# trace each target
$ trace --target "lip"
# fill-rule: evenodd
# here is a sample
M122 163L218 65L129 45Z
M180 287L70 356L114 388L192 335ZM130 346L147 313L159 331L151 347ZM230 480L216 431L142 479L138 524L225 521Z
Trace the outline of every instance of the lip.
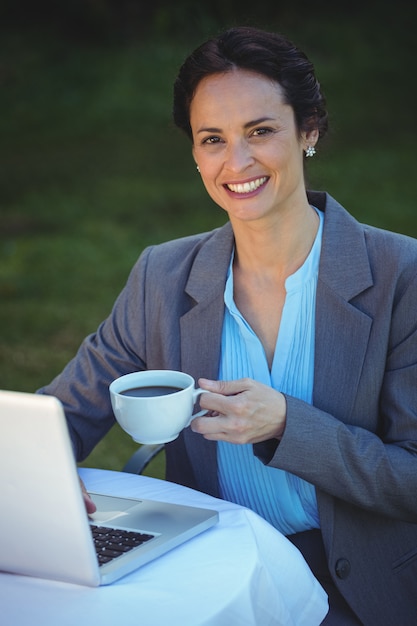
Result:
M250 197L257 194L261 190L265 187L269 179L269 176L259 176L241 181L231 181L223 184L223 186L226 191L231 197L238 198L243 198Z

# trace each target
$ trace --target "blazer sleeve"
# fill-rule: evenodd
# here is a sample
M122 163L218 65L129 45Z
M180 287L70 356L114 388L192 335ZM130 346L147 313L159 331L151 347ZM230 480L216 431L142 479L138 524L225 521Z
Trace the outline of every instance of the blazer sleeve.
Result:
M60 374L48 385L38 392L58 397L63 404L77 461L85 459L94 447L105 435L115 422L108 387L115 378L125 374L146 369L181 369L181 350L180 319L192 304L184 289L196 255L204 243L212 238L216 231L186 237L146 248L132 269L126 285L117 299L110 314L95 332L84 340L75 356ZM229 232L225 231L225 237L230 239Z
M143 296L149 248L142 255L132 270L127 283L117 299L111 313L94 333L85 338L75 356L52 382L37 392L58 397L63 404L77 462L83 460L114 424L114 420L108 388L111 382L118 376L145 368L145 350L146 352Z

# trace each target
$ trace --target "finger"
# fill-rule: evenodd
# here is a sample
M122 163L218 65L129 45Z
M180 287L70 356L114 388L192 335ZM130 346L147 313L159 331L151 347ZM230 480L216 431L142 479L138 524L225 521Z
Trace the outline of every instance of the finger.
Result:
M88 514L92 514L96 512L97 508L91 497L88 493L83 481L79 479L85 506Z
M97 508L95 504L88 493L84 492L83 491L83 495L84 501L88 515L90 515L96 512Z
M234 411L234 405L236 404L240 405L240 403L236 401L236 394L229 396L213 392L200 395L200 407L209 412L210 417L221 415L224 416Z
M191 423L191 429L195 432L204 435L214 435L222 433L225 434L224 422L224 418L217 414L212 416L206 416L195 418Z
M220 394L226 396L235 395L243 392L249 389L251 385L251 380L247 378L240 379L232 381L219 381L200 378L198 384L201 388L214 393Z
M191 429L195 432L203 436L206 440L223 441L239 444L248 443L248 436L240 421L230 417L219 416L219 417L204 417L195 418L191 424Z

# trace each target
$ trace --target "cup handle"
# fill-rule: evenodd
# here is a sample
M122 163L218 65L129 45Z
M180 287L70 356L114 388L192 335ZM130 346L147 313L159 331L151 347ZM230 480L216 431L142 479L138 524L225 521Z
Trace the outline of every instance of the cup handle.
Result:
M202 410L192 415L188 421L187 426L188 427L191 423L194 418L206 415L209 411L210 410ZM205 393L210 393L206 390L204 390L199 388L194 391L193 396L194 403L196 402L199 396Z

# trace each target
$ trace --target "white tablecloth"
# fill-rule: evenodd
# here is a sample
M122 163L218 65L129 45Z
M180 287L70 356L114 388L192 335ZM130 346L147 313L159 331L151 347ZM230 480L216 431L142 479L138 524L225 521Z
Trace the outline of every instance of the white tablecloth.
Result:
M217 509L221 516L217 525L111 585L94 589L63 583L0 573L0 621L3 626L154 626L294 626L319 626L327 611L327 596L311 573L300 553L287 539L252 511L168 482L147 477L103 470L81 469L80 473L88 489L112 495L149 498Z

